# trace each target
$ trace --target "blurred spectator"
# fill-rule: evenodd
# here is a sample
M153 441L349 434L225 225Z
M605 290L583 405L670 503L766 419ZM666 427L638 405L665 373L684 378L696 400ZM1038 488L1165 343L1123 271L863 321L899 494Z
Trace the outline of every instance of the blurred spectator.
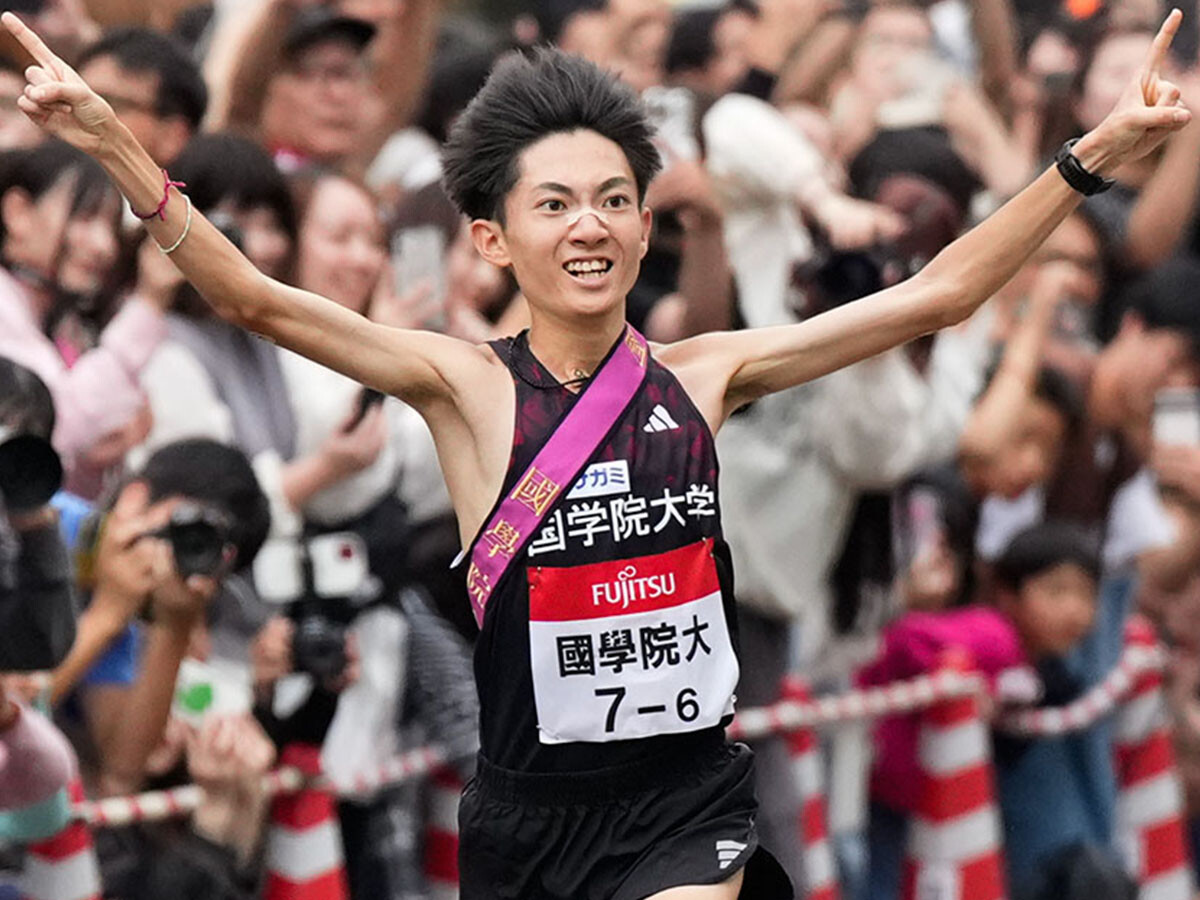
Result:
M125 27L111 30L102 39L85 49L76 64L80 74L112 107L159 166L169 167L200 127L206 111L208 92L197 66L173 38L148 28Z
M139 829L145 836L121 895L132 900L149 900L167 895L185 900L248 900L260 896L262 832L269 804L262 779L275 761L275 749L258 724L248 716L209 717L201 726L186 726L183 747L189 779L204 790L203 800L191 817L190 827L170 825Z
M60 662L75 638L76 601L70 564L59 532L56 512L49 502L61 483L61 469L49 442L55 426L55 408L47 387L33 372L0 355L0 446L4 455L0 460L0 672L50 669Z
M145 762L159 744L169 716L178 668L197 632L205 627L204 613L224 578L250 567L270 527L266 501L243 454L211 441L199 439L174 443L157 451L86 533L79 551L89 562L92 595L80 622L80 637L55 676L55 695L63 696L102 656L101 668L125 673L114 680L90 684L84 692L83 706L99 760L100 784L106 793L135 791L145 778ZM206 523L205 540L195 539L208 553L202 560L177 556L188 546L170 541L170 527L180 509ZM139 638L123 639L133 619L148 616ZM130 727L124 716L137 711L137 727Z
M415 111L432 53L440 0L391 1L388 13L375 22L357 19L325 4L297 4L290 0L269 0L246 35L230 83L230 107L217 117L220 125L255 129L278 163L289 172L311 164L345 166L356 172L363 172L390 135L405 125ZM372 67L372 52L378 55Z
M85 156L63 144L51 142L27 151L10 151L0 162L0 298L0 352L35 371L51 389L57 413L55 445L63 457L71 485L82 494L95 496L102 475L144 436L147 425L138 378L165 333L160 297L131 297L101 334L98 346L88 349L53 341L45 334L53 319L101 290L117 257L118 196L100 169Z
M203 436L235 444L253 459L259 459L260 476L274 496L280 496L281 463L294 455L295 427L275 347L219 320L158 252L147 253L150 264L165 265L173 283L169 293L173 308L167 318L170 337L152 358L141 379L155 419L146 444L148 451L184 437ZM295 212L287 184L263 151L245 138L219 134L198 136L176 162L172 175L189 182L189 192L198 210L213 214L226 233L239 242L252 262L270 277L285 277L293 258L296 234Z
M295 457L310 462L306 469L298 466L285 475L283 489L289 504L313 528L323 531L355 530L366 541L371 570L383 580L384 596L394 599L404 579L408 526L406 512L395 494L403 466L403 448L389 439L389 419L417 413L397 400L380 398L370 404L360 384L286 350L281 355L282 370L296 428ZM382 228L373 198L363 187L345 178L331 174L293 181L299 223L295 285L327 297L365 317L380 285L385 259ZM286 527L276 522L277 533Z
M857 676L863 686L881 685L933 671L948 650L964 650L993 686L1010 670L1023 666L1036 666L1045 686L1045 703L1059 705L1077 697L1080 687L1064 683L1062 660L1090 629L1096 612L1099 553L1085 533L1061 523L1045 523L1016 536L996 564L999 591L997 607L976 606L953 611L910 613L886 629L881 656ZM917 753L919 715L881 718L875 730L876 756L871 781L872 811L870 829L871 876L867 897L890 900L898 896L908 817L916 810L921 773ZM1093 837L1077 827L1078 810L1037 802L1026 790L1017 809L1021 821L1005 820L1007 846L1033 829L1035 821L1052 836L1044 838L1039 851ZM1025 786L1062 773L1058 759L1035 771L1027 765L1019 777ZM1022 881L1032 877L1034 857L1009 854L1010 877ZM1005 777L1013 761L1001 758L998 766L1002 806L1006 812Z

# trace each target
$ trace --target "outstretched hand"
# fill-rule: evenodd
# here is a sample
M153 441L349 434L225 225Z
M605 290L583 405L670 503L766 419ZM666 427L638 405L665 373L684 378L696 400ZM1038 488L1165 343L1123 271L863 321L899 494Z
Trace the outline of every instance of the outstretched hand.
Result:
M1115 107L1098 128L1105 136L1105 148L1117 161L1128 162L1146 156L1163 142L1171 133L1184 127L1191 120L1191 113L1183 102L1181 88L1164 78L1162 74L1169 50L1182 21L1183 14L1176 8L1168 16L1155 38L1138 77L1126 87Z
M18 108L43 130L90 154L95 154L101 149L106 128L116 121L116 116L107 102L92 90L74 70L50 50L36 33L11 12L5 12L0 21L33 58L36 64L24 70L27 83L23 94L17 100Z

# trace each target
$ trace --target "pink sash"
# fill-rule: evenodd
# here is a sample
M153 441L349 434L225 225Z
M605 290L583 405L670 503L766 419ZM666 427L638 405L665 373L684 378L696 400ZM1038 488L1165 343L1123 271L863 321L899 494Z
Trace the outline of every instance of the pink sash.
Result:
M641 386L648 369L649 352L646 340L628 324L622 338L507 496L502 498L473 545L467 576L467 586L477 623L482 627L486 606L492 592L563 494L564 488L573 484L589 459L623 413Z

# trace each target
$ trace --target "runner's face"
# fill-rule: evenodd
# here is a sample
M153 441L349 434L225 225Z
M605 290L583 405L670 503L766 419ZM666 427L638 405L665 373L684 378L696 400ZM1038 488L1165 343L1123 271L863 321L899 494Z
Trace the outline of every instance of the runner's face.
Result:
M640 261L648 247L651 217L648 209L640 207L635 179L625 154L616 143L588 130L547 136L521 153L519 179L505 200L506 223L501 227L491 227L490 249L480 248L491 262L510 266L533 309L568 315L602 315L623 307L625 298L637 278Z

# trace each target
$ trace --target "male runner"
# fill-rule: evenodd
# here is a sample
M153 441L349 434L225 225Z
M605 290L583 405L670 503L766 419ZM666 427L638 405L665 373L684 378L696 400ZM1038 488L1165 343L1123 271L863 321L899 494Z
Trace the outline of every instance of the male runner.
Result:
M475 245L485 260L512 269L530 306L532 327L517 338L476 346L436 334L384 328L324 299L261 276L174 188L100 98L11 13L2 21L35 58L19 107L47 131L94 155L140 214L153 235L221 316L418 408L432 429L470 559L468 584L481 629L476 666L482 709L482 754L461 810L463 898L732 898L756 876L746 868L756 850L750 752L723 740L737 674L728 556L720 539L713 434L736 408L965 319L1002 285L1078 202L1080 190L1100 189L1100 176L1150 151L1191 118L1175 87L1159 75L1182 15L1175 10L1161 29L1143 71L1105 121L1029 187L904 284L799 324L699 337L649 349L624 323L624 304L647 246L652 213L641 202L658 165L648 126L632 93L587 64L552 52L504 61L459 122L446 152L446 186L469 217Z

